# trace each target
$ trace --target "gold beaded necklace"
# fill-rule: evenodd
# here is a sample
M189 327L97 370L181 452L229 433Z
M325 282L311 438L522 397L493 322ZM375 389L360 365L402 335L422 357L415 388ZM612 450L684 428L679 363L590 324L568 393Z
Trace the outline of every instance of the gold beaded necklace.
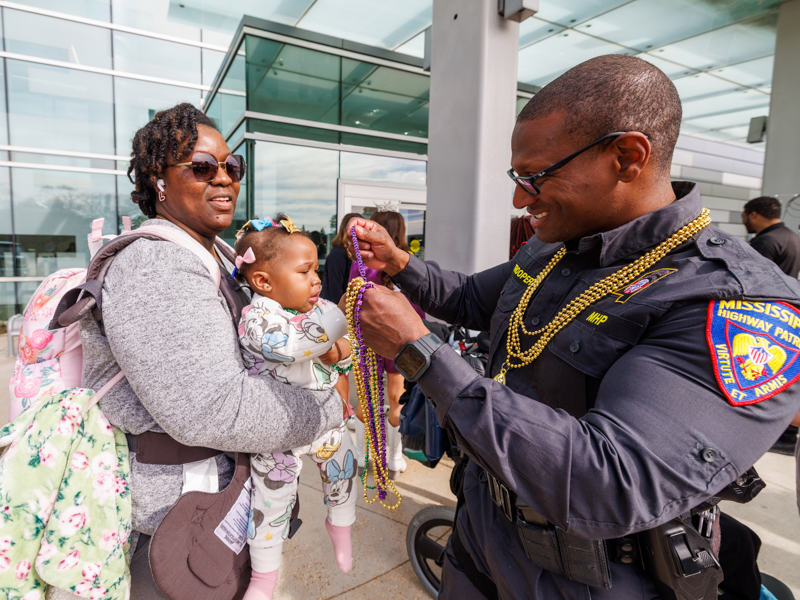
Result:
M364 382L364 373L361 367L359 352L359 332L356 328L355 313L360 291L368 284L363 278L357 277L350 281L346 293L346 315L352 360L352 371L355 378L357 393L362 413L365 420L370 418L370 401L372 404L373 424L365 422L365 468L362 478L363 491L365 502L370 505L376 501L389 510L397 510L403 498L389 478L389 474L381 459L386 453L386 437L382 435L381 416L384 407L380 405L381 394L379 389L377 357L372 349L366 347L364 359L367 367L372 375L369 379L369 395ZM391 505L384 501L379 492L371 499L368 495L368 489L376 488L392 492L397 500L395 504ZM367 481L371 467L374 486L368 486ZM371 431L381 432L373 438Z
M710 212L704 208L699 217L679 230L669 238L635 261L621 268L593 285L577 297L572 300L544 327L532 332L527 331L523 323L524 316L533 294L566 252L566 248L562 247L527 288L510 319L506 346L508 356L499 373L493 378L505 386L507 371L530 364L538 357L552 338L587 307L614 291L623 287L632 281L678 246L684 243L711 223ZM540 336L533 346L526 350L521 349L520 331L529 336ZM520 362L511 363L512 358Z

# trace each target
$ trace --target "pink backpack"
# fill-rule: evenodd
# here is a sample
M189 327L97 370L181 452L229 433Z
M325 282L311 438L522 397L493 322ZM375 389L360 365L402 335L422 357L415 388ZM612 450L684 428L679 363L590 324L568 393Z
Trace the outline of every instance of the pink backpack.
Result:
M141 237L171 241L194 252L204 263L219 287L220 271L217 262L203 246L183 230L166 226L151 226L132 231L130 217L123 217L123 232L118 236L102 235L103 219L93 220L92 231L88 236L89 248L93 259L88 269L63 269L52 274L43 281L30 300L23 314L23 322L19 337L19 350L12 379L9 384L10 402L9 420L12 421L39 398L47 394L55 394L67 389L81 386L83 354L81 345L79 320L87 311L72 312L67 321L60 317L65 308L82 299L81 307L86 308L86 301L101 293L104 276L113 259L120 250ZM103 240L115 240L105 245ZM121 373L114 383L122 379ZM218 244L228 245L218 239Z

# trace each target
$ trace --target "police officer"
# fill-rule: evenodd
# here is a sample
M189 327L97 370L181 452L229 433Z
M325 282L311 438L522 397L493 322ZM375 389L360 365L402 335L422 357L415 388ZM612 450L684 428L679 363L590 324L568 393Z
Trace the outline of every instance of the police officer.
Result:
M513 203L529 212L537 234L512 261L470 276L448 271L398 250L380 227L363 219L353 220L368 266L386 271L409 297L436 318L491 332L490 378L480 378L455 353L429 332L400 295L383 288L366 291L362 325L365 341L382 356L388 357L431 398L441 423L452 430L469 459L460 489L457 523L445 555L440 598L571 598L620 599L717 597L718 493L742 476L779 436L800 407L799 389L790 387L800 375L800 287L743 242L710 225L695 183L670 183L669 168L680 125L681 103L674 85L660 70L637 58L615 54L583 62L542 89L519 115L512 139L511 175L517 183Z

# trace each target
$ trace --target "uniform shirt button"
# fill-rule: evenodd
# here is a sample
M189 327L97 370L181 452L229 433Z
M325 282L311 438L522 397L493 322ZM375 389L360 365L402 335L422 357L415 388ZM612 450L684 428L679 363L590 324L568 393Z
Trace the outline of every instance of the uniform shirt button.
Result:
M720 237L713 237L708 240L710 244L717 245L722 245L725 243L725 239Z
M481 471L479 475L479 478L480 482L485 483L486 483L488 479L487 474L485 471Z
M569 348L572 353L576 353L580 350L580 346L579 342L575 341L570 344Z
M631 552L633 551L633 547L631 543L625 543L621 545L621 550L624 552Z
M628 555L624 555L620 557L620 562L624 564L630 564L634 561L633 560L632 556Z
M712 462L718 458L718 452L712 448L704 448L701 454L702 459L706 462Z
M532 326L537 326L540 322L540 318L538 317L533 317L530 322Z
M571 270L568 268L563 268L561 271L562 276L566 277L570 275L571 274Z

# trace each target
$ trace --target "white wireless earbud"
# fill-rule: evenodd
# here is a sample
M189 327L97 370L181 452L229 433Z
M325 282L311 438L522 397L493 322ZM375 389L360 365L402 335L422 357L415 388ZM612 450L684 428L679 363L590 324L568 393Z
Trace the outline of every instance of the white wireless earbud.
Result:
M162 179L158 179L157 182L157 187L159 191L164 192L164 180Z

